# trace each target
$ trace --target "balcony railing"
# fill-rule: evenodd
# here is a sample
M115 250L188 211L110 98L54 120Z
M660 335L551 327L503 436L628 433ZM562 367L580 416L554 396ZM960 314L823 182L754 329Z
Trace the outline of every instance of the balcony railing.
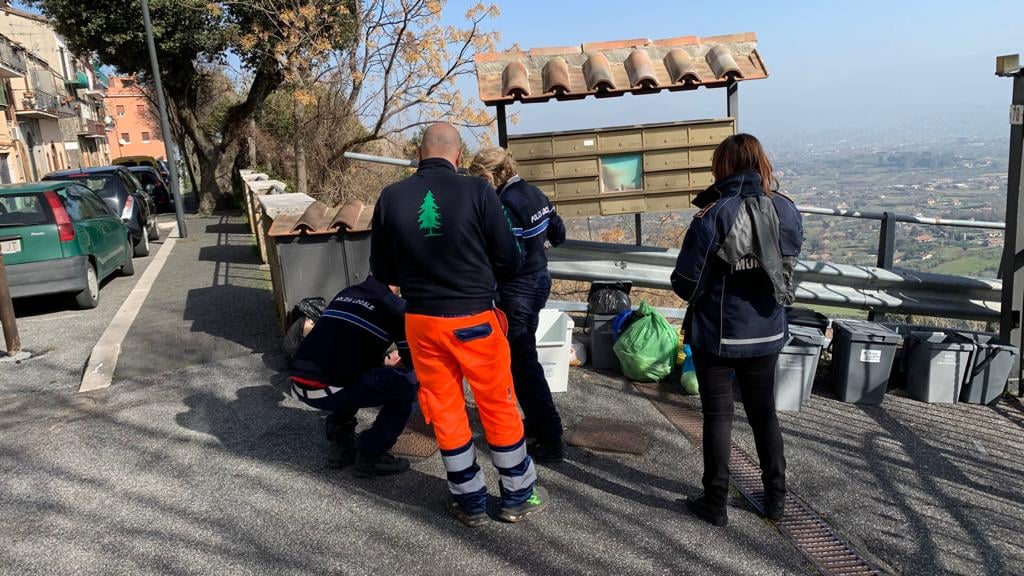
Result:
M79 118L79 123L78 134L80 135L94 137L102 137L106 136L106 131L103 123L95 120Z
M109 77L105 73L101 71L101 65L97 62L93 62L93 71L95 80L98 87L104 90L109 89Z
M60 99L55 95L39 90L23 90L18 92L16 100L18 104L17 110L18 114L29 116L49 116L56 117L65 111L66 106L62 106Z

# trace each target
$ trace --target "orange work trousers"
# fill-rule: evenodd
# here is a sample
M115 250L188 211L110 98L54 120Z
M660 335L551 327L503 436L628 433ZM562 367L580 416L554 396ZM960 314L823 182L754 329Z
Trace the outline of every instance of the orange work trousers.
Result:
M463 377L469 382L485 431L486 439L491 446L500 447L514 446L523 439L524 429L518 409L511 372L510 348L505 334L505 324L500 312L493 310L470 316L453 318L406 314L406 335L412 354L416 374L420 382L419 395L420 405L427 422L432 424L439 447L443 450L459 449L469 443L472 437L464 396Z

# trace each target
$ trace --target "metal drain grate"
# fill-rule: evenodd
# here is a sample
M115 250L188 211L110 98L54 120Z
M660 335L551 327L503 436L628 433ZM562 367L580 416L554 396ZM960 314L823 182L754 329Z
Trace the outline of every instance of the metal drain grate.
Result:
M580 420L568 436L567 443L571 445L600 451L640 455L646 452L650 442L649 434L639 425L618 420L587 416Z
M792 491L788 491L786 497L785 516L774 524L824 576L847 576L876 575L882 573L844 541L826 521ZM634 383L634 387L648 398L663 415L679 430L699 445L702 435L703 417L694 407L682 401L682 396L657 385ZM733 443L729 463L731 482L756 510L763 513L764 497L760 468L754 460Z

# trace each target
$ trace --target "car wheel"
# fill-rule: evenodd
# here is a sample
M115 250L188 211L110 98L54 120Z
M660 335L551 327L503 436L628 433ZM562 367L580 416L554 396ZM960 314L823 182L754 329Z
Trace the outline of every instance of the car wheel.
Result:
M121 265L120 270L121 275L126 277L133 276L135 273L133 258L133 250L130 235L126 241L125 262Z
M149 243L149 237L145 230L140 239L135 243L134 248L134 257L141 257L148 256L150 252Z
M155 217L150 219L150 224L148 228L148 241L158 241L160 238L160 233L158 223Z
M76 294L75 299L77 306L82 309L90 309L94 308L98 305L99 291L99 282L95 268L93 264L89 263L86 269L86 288Z

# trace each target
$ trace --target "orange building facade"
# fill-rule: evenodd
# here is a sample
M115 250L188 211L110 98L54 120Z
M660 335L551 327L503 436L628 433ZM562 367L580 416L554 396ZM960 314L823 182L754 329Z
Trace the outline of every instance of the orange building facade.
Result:
M107 133L111 158L143 155L161 159L165 158L165 146L161 137L157 112L133 76L111 77L104 102L107 118Z

